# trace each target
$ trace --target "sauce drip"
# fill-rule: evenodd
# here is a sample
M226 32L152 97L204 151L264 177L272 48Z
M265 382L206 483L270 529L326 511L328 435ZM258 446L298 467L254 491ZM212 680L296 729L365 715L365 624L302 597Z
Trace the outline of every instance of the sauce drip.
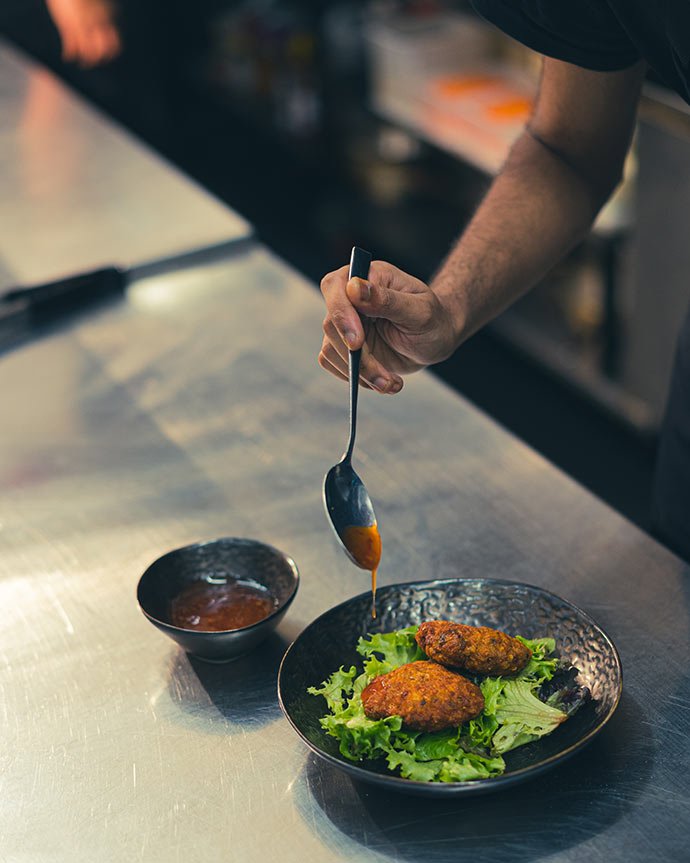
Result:
M198 581L187 586L172 600L170 614L173 625L181 628L202 631L222 631L238 629L254 624L263 619L273 612L276 606L275 600L266 589L255 583L244 581L229 581L221 583L214 583L207 581Z
M376 575L380 562L382 546L380 534L376 523L370 526L349 526L344 529L342 539L345 546L360 567L371 571L372 579L372 618L376 617L375 599L376 595Z

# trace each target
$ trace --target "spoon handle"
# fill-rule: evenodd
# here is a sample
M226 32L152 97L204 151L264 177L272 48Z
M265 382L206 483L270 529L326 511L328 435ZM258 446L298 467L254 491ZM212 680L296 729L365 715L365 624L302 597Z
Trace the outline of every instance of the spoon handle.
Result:
M359 385L359 373L361 357L361 349L349 352L349 359L350 411L349 417L350 423L350 431L348 445L343 460L349 462L353 453L356 431L357 408ZM355 246L352 250L350 263L348 280L356 277L367 280L372 256L369 252Z

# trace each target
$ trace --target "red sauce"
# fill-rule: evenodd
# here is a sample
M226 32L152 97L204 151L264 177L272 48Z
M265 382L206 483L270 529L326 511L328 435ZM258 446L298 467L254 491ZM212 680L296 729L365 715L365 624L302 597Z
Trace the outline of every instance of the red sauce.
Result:
M199 581L185 587L171 602L171 622L177 627L201 631L221 631L238 629L249 626L262 620L274 611L276 606L275 600L266 589L258 585L240 581L231 581L224 583L213 583L205 581Z
M376 593L376 575L380 562L382 547L381 538L376 524L369 526L349 526L345 528L342 539L344 544L357 563L361 568L370 570L372 575L372 618L376 617L375 599Z

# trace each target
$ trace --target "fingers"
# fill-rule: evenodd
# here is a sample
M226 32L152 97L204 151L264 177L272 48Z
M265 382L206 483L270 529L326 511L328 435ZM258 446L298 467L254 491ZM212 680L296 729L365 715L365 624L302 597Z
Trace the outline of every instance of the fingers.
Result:
M116 28L108 22L101 22L87 28L81 29L78 59L82 66L89 68L111 60L118 55L121 49L120 37Z
M326 275L320 284L328 311L323 326L325 337L333 350L322 351L324 367L331 371L337 368L340 377L347 377L348 351L362 348L361 379L380 392L397 393L403 388L402 378L388 369L384 362L395 358L395 350L382 336L383 329L367 329L359 315L388 320L402 332L412 334L428 325L431 318L430 290L424 283L384 262L373 262L370 271L370 278L366 280L355 278L348 282L348 266L343 267Z
M89 68L113 59L122 51L121 39L117 28L114 23L104 16L91 20L85 20L73 14L59 18L55 22L59 33L62 46L62 59L66 62L76 62L84 68Z
M411 284L405 289L387 279L379 281L372 278L367 282L360 279L352 279L346 286L346 294L349 301L360 313L372 318L381 318L389 321L405 332L425 332L432 325L434 306L430 290L418 280L408 276ZM420 284L424 290L411 290L418 288Z
M322 349L318 357L318 362L321 367L339 379L347 382L348 378L345 374L342 373L338 367L327 358L326 352Z
M321 281L321 290L326 302L328 317L333 324L345 346L350 349L361 348L365 337L359 314L385 319L413 330L428 323L431 306L428 297L430 291L424 283L387 263L378 261L371 265L369 280L354 278L348 281L348 266L343 267L326 275Z
M121 39L118 31L116 27L110 25L104 30L103 37L103 47L102 60L105 62L112 60L120 54L122 49Z
M403 388L403 380L397 376L392 376L371 356L365 344L362 354L359 380L361 386L367 389L374 389L382 393L391 394L396 394ZM323 341L322 347L318 359L319 365L340 379L345 381L349 380L349 373L348 354L346 350L341 354L327 335Z
M88 61L90 65L94 66L99 64L104 59L106 47L106 33L103 27L94 27L89 32L87 37L89 46L89 54Z
M349 369L348 360L341 357L327 338L324 338L320 354L318 360L321 367L333 374L340 379L345 381L349 381ZM359 380L361 387L368 389L372 389L372 387L360 374Z
M80 37L79 64L85 68L90 68L98 64L101 56L101 33L99 29L95 28L82 28Z
M326 319L323 327L325 336L322 348L322 352L331 365L338 369L341 375L349 380L349 351L343 344L332 322ZM380 369L376 369L378 365L370 356L365 345L362 351L360 365L360 382L371 384L376 378L381 376Z
M321 290L327 305L327 318L338 333L339 340L348 348L353 350L361 348L365 338L362 324L359 314L350 301L345 290L347 282L348 267L346 266L326 275L321 282Z
M320 366L325 370L332 374L339 379L347 383L349 381L349 377L347 374L343 374L340 370L330 363L324 354L320 354L318 360ZM372 390L373 388L365 381L360 376L359 384L363 389Z
M71 28L66 28L60 31L60 37L62 45L62 60L65 62L70 62L77 59L78 53L78 40L74 32Z

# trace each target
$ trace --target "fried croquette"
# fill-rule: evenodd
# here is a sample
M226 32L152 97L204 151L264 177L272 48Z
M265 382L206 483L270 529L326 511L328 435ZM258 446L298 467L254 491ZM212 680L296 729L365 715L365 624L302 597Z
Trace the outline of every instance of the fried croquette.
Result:
M430 732L456 727L476 717L484 709L484 699L479 687L459 674L451 671L436 663L427 661L417 661L399 667L388 673L375 678L362 692L361 697L365 713L370 719L379 719L395 715L402 716L404 726L411 730Z
M517 639L497 630L487 627L477 627L445 621L429 621L421 624L418 629L416 639L419 646L430 659L447 667L494 676L504 676L518 673L526 666L532 655L530 649Z

